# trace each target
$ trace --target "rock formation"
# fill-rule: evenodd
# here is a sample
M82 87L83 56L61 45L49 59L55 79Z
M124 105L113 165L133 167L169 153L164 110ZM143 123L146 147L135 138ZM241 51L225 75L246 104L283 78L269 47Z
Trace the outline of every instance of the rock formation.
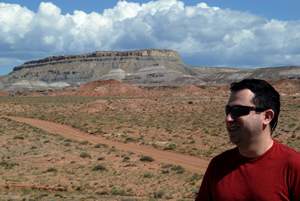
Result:
M170 50L160 50L148 49L150 50L128 51L121 52L111 51L98 51L93 53L80 55L67 55L53 56L38 60L25 62L23 65L15 67L11 73L0 78L0 82L4 83L4 84L17 82L21 80L43 81L47 83L62 81L70 84L73 83L86 83L90 81L97 80L102 76L106 75L111 70L120 68L127 73L131 73L136 72L140 69L155 64L159 64L164 66L169 69L188 74L195 73L191 69L184 64L179 57L178 52Z
M12 72L7 75L0 76L0 90L31 90L49 88L47 89L60 88L77 88L81 85L92 81L112 79L145 88L159 87L164 86L179 87L185 85L193 85L197 86L204 85L227 85L232 82L247 78L257 78L271 80L281 79L300 80L300 66L274 67L266 68L248 69L213 67L186 66L181 60L177 51L169 50L145 49L147 50L127 51L99 51L92 53L80 55L65 55L53 56L38 60L25 62L23 65L15 67Z

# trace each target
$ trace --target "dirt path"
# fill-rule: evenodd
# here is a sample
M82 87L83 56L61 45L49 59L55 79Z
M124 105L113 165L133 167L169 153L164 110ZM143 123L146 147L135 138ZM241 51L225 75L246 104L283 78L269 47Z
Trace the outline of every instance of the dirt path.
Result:
M8 116L10 117L6 117L19 122L27 123L31 125L42 129L46 131L54 134L58 134L66 138L69 138L75 140L83 141L87 141L94 144L101 143L106 144L110 146L115 146L116 149L124 150L133 152L137 154L141 154L145 155L152 156L157 162L162 163L162 162L167 164L170 163L183 166L186 170L200 174L204 174L209 162L209 160L198 157L167 151L158 150L150 147L142 146L137 144L131 143L126 144L113 141L107 140L102 137L95 136L78 131L71 127L57 123L51 122L35 119L16 117L12 117Z

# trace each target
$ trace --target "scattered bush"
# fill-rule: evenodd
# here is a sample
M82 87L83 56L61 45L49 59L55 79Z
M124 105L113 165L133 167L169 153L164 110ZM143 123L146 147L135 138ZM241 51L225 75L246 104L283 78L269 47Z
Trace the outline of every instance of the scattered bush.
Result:
M195 187L193 187L193 191L195 195L197 195L199 190L199 188Z
M150 156L144 156L140 158L140 161L147 162L153 162L154 160L154 158Z
M48 168L45 172L44 170L45 173L50 172L57 172L57 169L55 168Z
M99 191L94 194L98 195L109 195L109 193L107 191L103 190L104 191Z
M108 170L104 167L106 166L100 165L95 166L92 170L93 171L106 171Z
M129 138L126 138L125 142L134 142L135 140L135 139L131 137L127 137Z
M169 147L164 147L164 150L175 150L176 149L176 145L175 144L171 144L169 145L167 146Z
M85 152L82 152L80 155L80 157L85 158L91 158L91 155Z
M22 139L23 141L24 137L23 136L17 135L13 137L15 138L13 139Z
M100 161L106 159L103 157L98 157L97 161L98 159Z
M200 175L196 173L190 178L189 177L189 181L195 181L196 180L197 181L203 178L204 175Z
M145 173L143 176L143 178L150 178L154 177L154 174L152 173Z
M126 195L126 193L124 189L121 189L119 190L114 187L114 188L111 189L111 194L114 195L118 195L122 196Z
M81 145L86 145L90 143L88 141L84 141L79 143Z
M173 170L177 171L178 174L182 174L186 171L185 170L182 166L178 165L178 166L175 165L170 169Z
M173 167L173 164L166 164L161 167L163 168L169 168Z
M123 159L123 162L126 162L130 160L130 157L129 156L125 156Z
M160 191L155 191L153 192L154 198L162 198L165 193L164 190L158 190Z

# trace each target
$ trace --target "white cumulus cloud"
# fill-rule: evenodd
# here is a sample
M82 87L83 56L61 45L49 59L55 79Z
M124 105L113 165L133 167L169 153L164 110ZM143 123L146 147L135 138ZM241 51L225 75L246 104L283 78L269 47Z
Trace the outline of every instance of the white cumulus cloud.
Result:
M300 21L289 21L269 20L251 13L211 7L203 2L193 6L185 6L183 2L178 0L159 0L141 4L123 1L119 1L114 8L107 9L100 13L93 12L89 14L76 9L72 14L61 14L61 9L52 3L41 2L37 13L19 5L15 4L0 3L0 61L6 61L0 63L0 68L5 66L53 55L64 54L80 54L104 50L129 50L153 48L166 49L172 49L179 52L183 61L188 65L209 66L245 67L252 68L267 66L294 65L300 64Z

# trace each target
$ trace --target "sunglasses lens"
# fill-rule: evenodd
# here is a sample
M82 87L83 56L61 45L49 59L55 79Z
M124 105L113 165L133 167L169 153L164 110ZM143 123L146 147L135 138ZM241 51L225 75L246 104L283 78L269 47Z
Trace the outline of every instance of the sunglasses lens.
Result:
M247 115L249 114L251 109L247 108L249 107L236 106L230 107L231 106L226 106L225 109L225 111L227 117L230 112L233 117L238 117L242 116Z
M231 113L232 111L232 114L234 117L238 117L242 116L247 115L251 112L250 111L249 109L241 108L243 109L239 108L241 109L236 108L232 108Z
M229 112L230 114L231 108L228 106L226 106L225 109L226 116L228 116Z

